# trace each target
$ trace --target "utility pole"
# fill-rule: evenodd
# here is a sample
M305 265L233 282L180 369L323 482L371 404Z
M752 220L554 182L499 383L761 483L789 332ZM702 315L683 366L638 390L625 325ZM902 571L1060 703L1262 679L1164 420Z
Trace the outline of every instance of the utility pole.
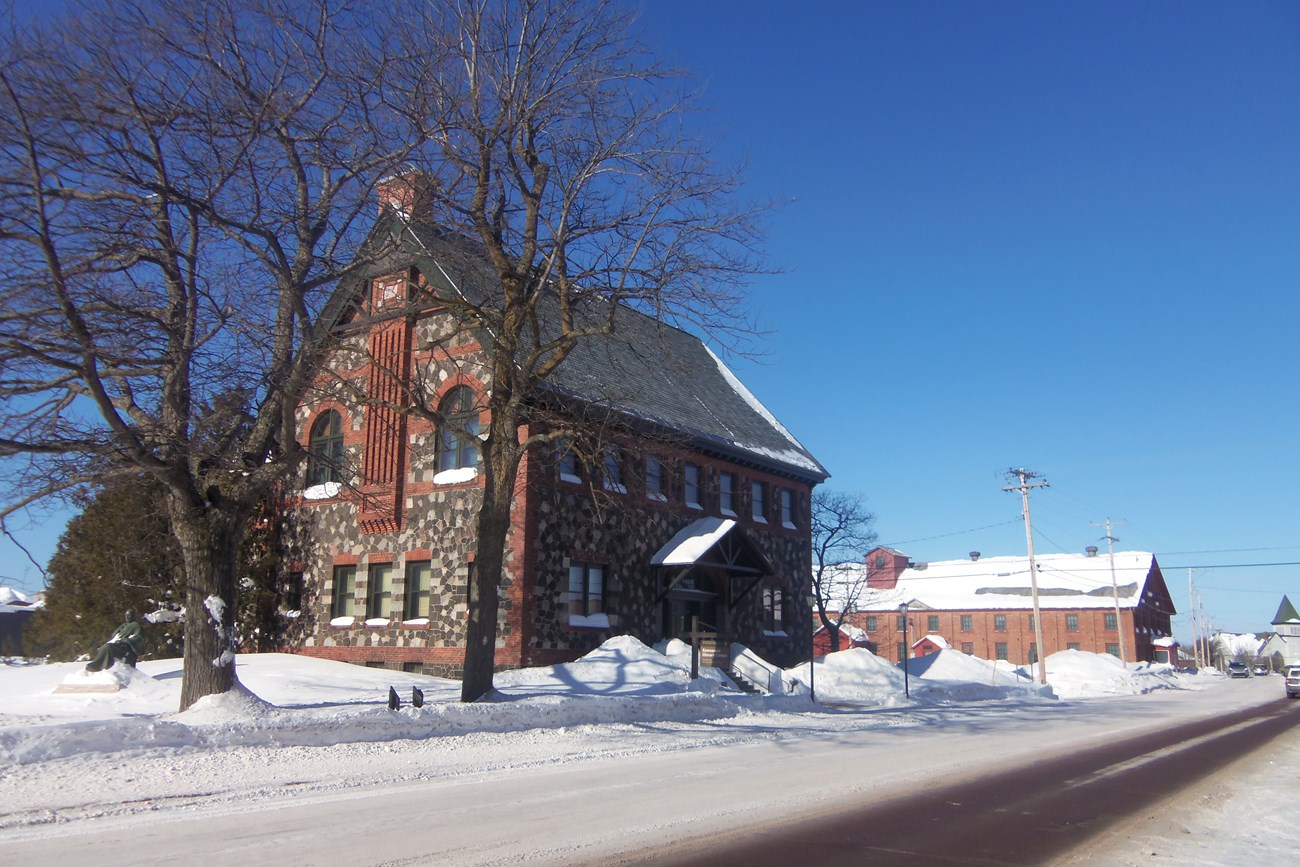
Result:
M1112 535L1112 521L1108 516L1104 525L1106 529L1106 540L1108 544L1108 550L1117 630L1120 658L1122 662L1127 663L1126 646L1124 635L1125 631L1121 616L1115 569L1113 543L1118 540ZM1103 526L1098 523L1091 523L1090 526Z
M1019 483L1001 487L1003 491L1019 491L1022 497L1023 516L1026 532L1034 621L1035 640L1038 658L1037 663L1038 681L1040 685L1047 685L1045 666L1046 650L1044 645L1040 612L1029 501L1029 492L1032 488L1049 486L1047 481L1029 482L1030 479L1039 478L1038 474L1023 469L1010 468L1006 474L1009 481L1014 475Z
M1196 600L1196 594L1193 576L1193 569L1188 567L1189 603L1192 619L1192 630L1194 645L1194 663L1198 669L1202 667L1201 637L1198 629L1200 625Z

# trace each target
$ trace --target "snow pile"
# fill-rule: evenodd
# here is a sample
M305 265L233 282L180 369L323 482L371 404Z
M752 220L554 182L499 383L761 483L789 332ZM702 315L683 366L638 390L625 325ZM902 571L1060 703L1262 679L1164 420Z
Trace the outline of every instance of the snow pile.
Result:
M603 695L659 695L682 692L690 684L690 646L678 641L671 649L675 659L651 648L631 636L617 636L606 641L598 648L574 662L541 668L512 670L495 675L494 682L499 691L512 694L559 694L570 693L580 686L582 692ZM686 659L682 663L683 648Z
M1111 654L1098 654L1075 650L1066 650L1049 655L1045 662L1048 681L1061 699L1093 698L1103 696L1144 694L1157 689L1180 688L1184 686L1178 674L1169 666L1144 664L1132 669ZM1032 677L1032 668L1025 668L1025 672Z
M1017 697L1053 698L1052 687L1041 687L1025 674L977 657L949 649L908 660L908 673L913 682L913 694L918 697L936 700L990 700Z
M889 706L896 705L904 700L904 677L902 671L864 648L853 648L848 650L828 654L817 661L812 684L818 701ZM809 664L805 663L786 670L786 681L796 692L807 692L810 682Z
M691 723L762 717L770 713L802 715L819 711L808 699L810 676L808 663L781 672L787 696L766 697L740 693L721 671L704 668L698 681L689 679L690 647L680 641L667 642L657 651L628 636L615 637L580 659L563 665L498 673L490 700L462 704L459 681L286 654L247 654L236 657L237 690L206 698L178 714L183 665L180 659L142 661L136 669L119 665L105 672L87 675L80 664L0 665L0 763L24 764L71 756L144 748L226 749L237 746L321 746L568 728L589 724ZM947 650L910 662L911 705L990 699L1041 700L1047 694L1004 666ZM1196 686L1166 666L1125 667L1111 657L1068 650L1048 657L1048 674L1057 696L1070 698L1140 694L1158 688ZM860 647L828 655L817 662L815 686L819 702L891 707L905 705L903 671ZM119 685L117 692L53 692L65 680ZM389 688L395 689L402 703L395 711L388 707ZM423 707L413 707L414 689L424 694Z

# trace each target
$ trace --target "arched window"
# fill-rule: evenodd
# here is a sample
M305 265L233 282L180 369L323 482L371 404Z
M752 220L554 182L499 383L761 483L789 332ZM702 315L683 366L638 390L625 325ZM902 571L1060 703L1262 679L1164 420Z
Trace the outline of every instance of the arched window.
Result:
M453 389L444 397L439 406L439 413L443 421L438 432L436 443L436 472L476 467L478 462L478 449L477 445L479 428L478 412L474 405L474 392L468 387L460 386Z
M330 410L321 415L312 426L309 438L309 455L307 471L307 486L311 486L342 481L343 444L342 418L337 411Z

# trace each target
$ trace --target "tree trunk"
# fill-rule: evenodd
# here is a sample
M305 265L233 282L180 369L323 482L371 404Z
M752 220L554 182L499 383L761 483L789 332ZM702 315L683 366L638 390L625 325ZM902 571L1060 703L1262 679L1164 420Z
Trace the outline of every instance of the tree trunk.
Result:
M239 517L210 506L205 509L194 509L177 503L169 497L173 531L180 544L186 572L184 671L180 707L182 712L204 696L228 692L236 685L234 627L237 598L237 553L244 523Z
M468 618L461 698L462 702L473 702L492 692L496 642L498 632L499 592L504 572L504 553L509 531L514 488L521 454L518 438L518 424L509 409L495 409L489 427L490 433L483 449L483 466L485 474L484 499L477 518L477 547L473 573L468 585Z

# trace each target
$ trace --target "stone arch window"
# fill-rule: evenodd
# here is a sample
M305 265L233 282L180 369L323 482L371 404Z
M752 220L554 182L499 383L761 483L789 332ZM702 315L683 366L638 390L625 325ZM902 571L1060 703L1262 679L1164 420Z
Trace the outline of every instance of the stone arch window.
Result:
M452 388L439 404L439 415L443 419L436 441L436 472L477 467L478 461L478 444L479 422L473 390L465 385Z
M313 486L333 482L341 482L344 444L342 420L340 413L334 410L329 410L321 415L312 425L309 437L309 456L307 468L307 486Z

